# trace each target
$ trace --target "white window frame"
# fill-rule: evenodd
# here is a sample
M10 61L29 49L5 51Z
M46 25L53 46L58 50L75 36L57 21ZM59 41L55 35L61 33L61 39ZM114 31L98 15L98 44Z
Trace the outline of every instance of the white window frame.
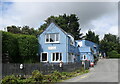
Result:
M48 52L42 52L41 55L41 62L48 62ZM42 55L43 53L47 53L47 61L42 61Z
M60 62L60 53L61 53L62 58L61 61L63 60L63 54L61 52L53 52L52 54L51 52L51 62ZM55 53L55 60L56 58L56 53L59 53L59 61L54 61L52 60L53 58L53 53Z
M83 55L83 60L87 60L86 59L87 59L87 56L85 55L84 55ZM85 59L84 58L84 56L85 56L85 58Z
M58 33L48 33L49 42L46 42L46 38L47 32L45 35L45 43L60 43L60 34ZM54 42L50 42L50 34L55 34L55 41ZM56 41L56 34L58 34L58 41Z

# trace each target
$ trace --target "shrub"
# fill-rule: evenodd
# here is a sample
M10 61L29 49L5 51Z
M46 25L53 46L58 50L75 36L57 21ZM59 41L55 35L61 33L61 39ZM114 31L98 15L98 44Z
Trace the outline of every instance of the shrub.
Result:
M11 76L7 76L2 79L2 84L17 84L18 83L17 78L13 75L9 75Z
M56 81L62 78L62 77L61 73L57 71L55 71L51 74L51 78L52 82L58 82Z
M117 57L120 58L120 54L117 54Z
M32 77L35 81L40 82L42 82L43 78L43 76L38 70L34 70L32 73Z
M119 58L119 55L117 51L113 50L113 51L107 53L110 59L111 58Z
M38 49L38 41L36 37L31 35L20 35L17 37L19 50L19 55L23 57L21 58L25 60L22 62L27 63L33 63L35 59L36 60L38 60L34 58L37 58L36 53L37 55Z
M66 76L68 76L68 72L62 72L61 75Z
M16 80L18 81L18 84L34 84L35 82L35 80L31 78L23 79L19 78L21 79Z
M18 43L16 37L16 35L8 32L2 32L2 56L4 56L7 54L11 60L8 61L11 62L19 62L19 59L15 59L17 58L15 57L19 55L18 47ZM3 58L4 58L5 57L3 57ZM3 60L4 62L4 59Z
M38 40L35 36L29 35L13 34L9 32L2 32L2 55L4 59L1 61L5 62L6 56L7 54L8 56L10 64L11 63L29 63L38 62L38 58L36 54L37 54L38 50ZM19 58L19 59L17 58L18 56Z

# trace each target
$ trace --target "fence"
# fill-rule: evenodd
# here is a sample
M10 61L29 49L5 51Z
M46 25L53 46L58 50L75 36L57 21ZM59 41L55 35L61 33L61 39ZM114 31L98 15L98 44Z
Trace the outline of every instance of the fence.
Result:
M84 69L89 69L90 65L90 61L85 60L84 63Z
M80 69L82 67L82 63L80 62L76 63L63 64L63 67L62 70L59 66L59 64L55 64L47 63L49 64L45 63L41 63L29 64L23 64L23 68L21 71L20 66L20 64L13 64L11 63L7 64L3 63L2 66L2 75L4 78L4 76L13 74L16 75L23 75L21 74L27 75L31 75L32 71L37 70L38 70L43 74L47 74L51 73L56 70L60 71L61 72L71 72L77 69Z

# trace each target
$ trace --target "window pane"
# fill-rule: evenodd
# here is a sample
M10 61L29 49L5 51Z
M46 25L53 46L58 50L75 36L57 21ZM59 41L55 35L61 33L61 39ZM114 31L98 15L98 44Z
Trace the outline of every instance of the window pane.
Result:
M59 41L59 34L56 34L56 41Z
M60 52L60 61L62 61L62 54Z
M55 40L55 34L50 34L50 42L54 42Z
M83 59L86 59L86 57L87 56L83 55Z
M56 53L56 61L59 61L59 53Z
M46 42L49 42L49 34L46 34Z
M55 61L55 53L53 53L53 56L52 61Z
M47 61L47 53L42 53L42 61Z

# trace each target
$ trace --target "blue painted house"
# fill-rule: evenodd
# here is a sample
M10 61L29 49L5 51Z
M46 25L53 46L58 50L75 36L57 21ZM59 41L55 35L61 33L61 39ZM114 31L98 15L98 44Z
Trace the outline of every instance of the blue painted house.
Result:
M57 63L61 61L65 63L72 62L76 62L80 61L78 59L80 58L79 51L76 45L77 45L77 42L74 41L74 37L70 34L67 33L57 25L56 24L52 22L39 36L38 38L39 42L39 46L40 50L39 48L40 61L43 62L47 62L49 61L51 63Z
M84 60L82 61L86 60L90 60L90 62L94 62L94 57L96 56L97 57L99 53L99 47L96 43L86 40L76 40L77 44L80 54L80 60Z
M90 41L84 40L74 40L74 37L70 34L66 32L53 22L50 24L49 24L47 28L40 34L38 38L39 42L39 46L40 50L39 48L40 61L43 62L47 62L49 61L51 63L59 63L61 61L65 63L74 62L80 62L80 60L90 60L90 62L94 62L94 56L97 56L99 52L99 46L96 44Z

